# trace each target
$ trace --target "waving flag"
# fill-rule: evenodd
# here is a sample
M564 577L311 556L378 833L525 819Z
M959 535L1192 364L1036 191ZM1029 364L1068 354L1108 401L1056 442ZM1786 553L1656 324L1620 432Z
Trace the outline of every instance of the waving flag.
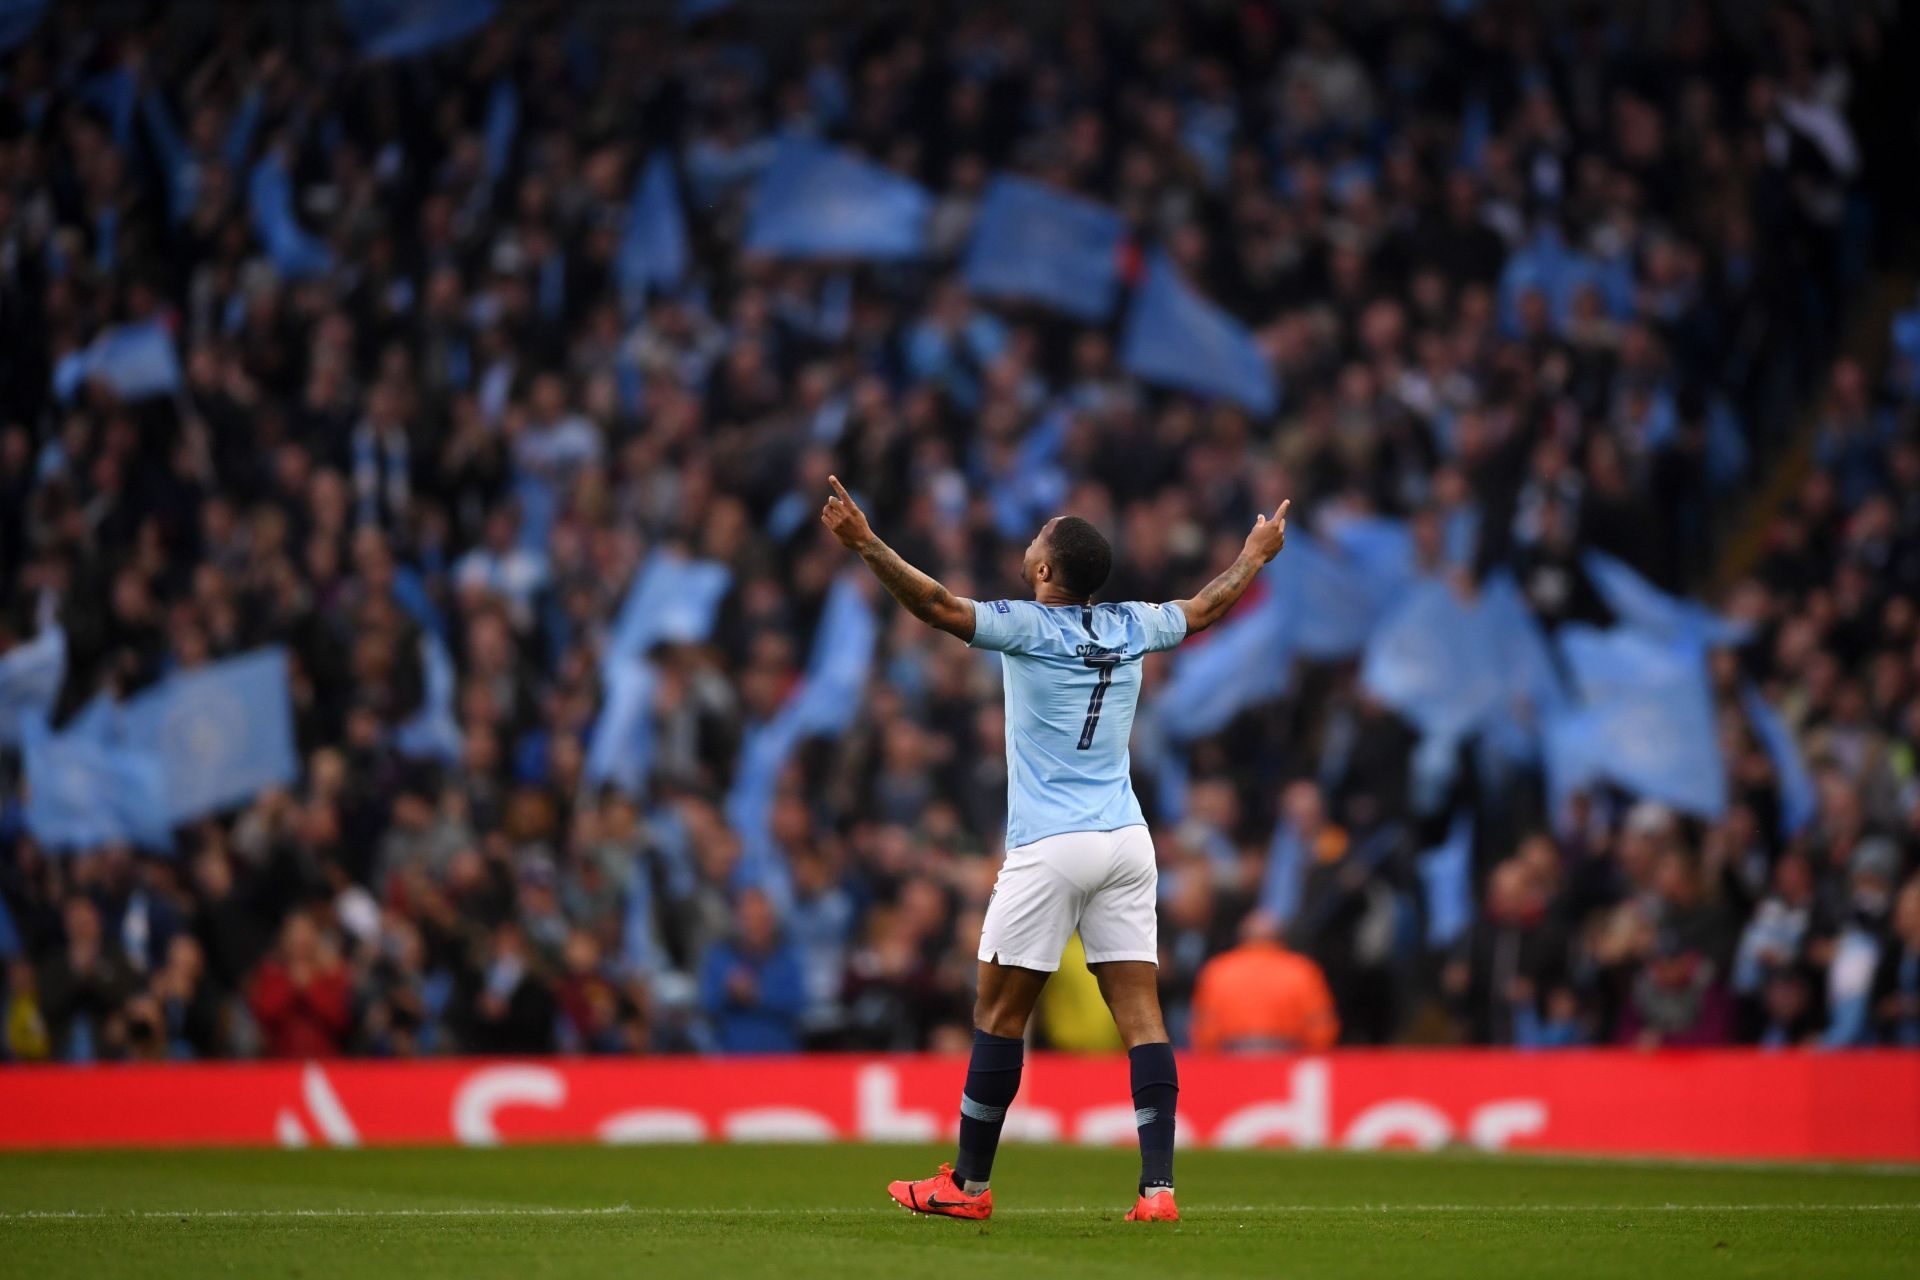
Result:
M641 659L628 659L613 665L606 675L602 709L590 734L585 763L587 780L597 786L612 785L632 798L643 794L653 755L652 706L658 679L654 665Z
M1283 816L1277 824L1270 843L1257 901L1258 909L1270 915L1283 926L1290 924L1298 911L1309 861L1304 842L1294 824Z
M1446 583L1429 581L1417 584L1368 641L1361 670L1362 683L1375 696L1431 736L1456 739L1473 730L1497 709L1508 688L1499 660L1498 643L1489 615L1478 600L1462 601Z
M395 747L402 756L451 763L458 761L462 751L462 737L454 707L457 690L457 676L452 658L444 642L435 634L428 632L421 639L424 693L422 705L415 715L397 727L395 733Z
M656 643L703 643L711 634L719 609L732 583L729 568L715 561L689 559L672 552L655 550L638 570L613 625L605 659L610 670L620 660L643 657Z
M1699 604L1666 594L1621 560L1602 552L1590 550L1583 556L1582 565L1598 593L1623 623L1669 639L1684 640L1705 647L1725 647L1743 645L1751 636L1750 626L1722 618Z
M1618 694L1629 693L1651 681L1664 684L1683 683L1701 676L1699 653L1686 644L1623 626L1605 630L1581 624L1571 624L1561 627L1557 639L1580 699L1589 703L1604 702Z
M298 280L325 273L333 268L333 256L329 247L299 224L295 211L291 179L281 156L270 153L255 166L248 184L249 204L255 232L278 271L288 279Z
M649 160L637 181L616 263L618 285L630 305L643 301L648 292L677 285L688 270L689 244L670 153L662 151Z
M1703 818L1718 819L1727 805L1727 784L1706 670L1698 652L1629 634L1581 632L1568 627L1561 637L1583 703L1549 715L1546 734L1547 779L1554 808L1558 812L1572 792L1599 780Z
M746 249L777 256L803 258L900 259L923 255L932 197L917 184L869 160L814 142L788 138L780 143L754 194L745 240Z
M465 37L486 24L496 13L499 0L339 0L341 16L365 56L371 59L412 57Z
M1383 581L1365 570L1335 545L1324 544L1303 531L1289 534L1288 544L1271 569L1283 594L1292 645L1302 655L1319 661L1347 658L1360 651L1395 598L1395 590L1383 590Z
M166 98L157 87L149 86L140 97L139 104L156 162L167 182L171 221L177 224L190 212L197 191L198 173L197 163L179 132Z
M972 243L962 266L968 288L982 296L1041 303L1093 324L1109 317L1119 285L1118 258L1126 231L1120 215L1101 205L1016 177L996 177L982 203Z
M762 885L784 902L786 880L784 859L772 840L769 824L780 777L791 755L806 737L843 734L857 714L879 636L879 625L867 597L867 584L858 576L848 573L835 581L816 631L806 674L798 689L771 718L748 729L742 744L726 806L727 819L742 840L742 857L738 873L739 882Z
M1495 638L1495 659L1504 683L1503 695L1483 726L1484 740L1500 760L1531 765L1539 759L1544 719L1564 705L1566 693L1544 633L1509 574L1502 571L1490 575L1480 588L1480 605Z
M490 184L497 184L504 175L511 161L520 120L520 101L518 92L510 78L503 76L495 81L490 91L483 126L484 149L487 179Z
M1418 575L1416 552L1411 528L1406 520L1370 515L1343 515L1331 519L1318 528L1329 546L1336 549L1365 576L1371 589L1383 599L1395 596Z
M51 850L87 850L124 842L163 852L172 847L163 765L155 752L126 742L116 708L103 697L82 711L66 729L56 735L41 716L32 716L23 726L23 760L28 788L25 816L27 827L38 843Z
M249 801L261 790L290 783L298 774L286 652L267 648L172 676L130 700L123 709L122 724L127 743L157 755L165 781L166 818L171 826Z
M1742 688L1742 704L1754 732L1772 761L1778 783L1780 806L1780 835L1791 838L1807 827L1818 816L1818 792L1799 747L1785 722L1757 688L1749 683Z
M44 627L34 639L17 645L0 655L0 746L19 744L24 726L31 718L50 715L65 679L67 664L67 645L64 631L56 626Z
M1287 622L1286 598L1270 569L1263 572L1264 593L1214 629L1212 633L1177 649L1169 676L1156 696L1157 716L1167 736L1179 743L1219 731L1243 710L1284 695L1290 682L1293 655Z
M1149 259L1145 281L1134 300L1121 349L1122 366L1145 381L1201 395L1234 401L1259 417L1271 416L1278 406L1278 384L1272 366L1246 327L1186 285L1165 255L1156 251Z
M53 392L63 400L71 400L85 383L98 381L106 386L120 399L128 402L177 394L183 386L183 375L171 333L156 320L118 325L101 332L89 346L66 356L54 367Z
M1459 939L1471 925L1473 914L1472 874L1473 817L1463 810L1455 816L1443 842L1419 855L1416 864L1424 893L1427 920L1426 941L1430 949L1445 949Z

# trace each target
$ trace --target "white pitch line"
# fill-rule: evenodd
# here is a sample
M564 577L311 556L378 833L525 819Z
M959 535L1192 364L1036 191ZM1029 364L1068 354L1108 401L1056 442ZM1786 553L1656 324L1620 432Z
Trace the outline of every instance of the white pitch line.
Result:
M896 1214L898 1206L736 1207L622 1207L485 1206L442 1208L333 1208L126 1210L32 1210L0 1212L0 1221L213 1220L270 1220L523 1218L624 1217L855 1216ZM1361 1214L1381 1217L1398 1213L1437 1214L1567 1213L1727 1213L1732 1212L1827 1213L1920 1212L1920 1203L1811 1203L1641 1204L1543 1203L1518 1205L1442 1203L1353 1205L1324 1204L1214 1205L1191 1206L1187 1213ZM1117 1214L1119 1205L1069 1207L1047 1206L998 1210L997 1217Z

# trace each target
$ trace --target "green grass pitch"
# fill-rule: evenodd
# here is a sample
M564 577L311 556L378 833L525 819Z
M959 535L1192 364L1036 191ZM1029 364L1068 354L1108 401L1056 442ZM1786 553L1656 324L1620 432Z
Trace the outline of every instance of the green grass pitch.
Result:
M0 1156L0 1275L25 1277L400 1276L408 1280L491 1276L860 1278L865 1277L1469 1277L1912 1276L1920 1273L1920 1169L1634 1163L1468 1155L1182 1152L1177 1169L1184 1220L1177 1225L1123 1223L1137 1160L1130 1152L1009 1145L995 1170L996 1216L987 1224L913 1218L885 1199L886 1179L930 1173L945 1149L846 1145L50 1154Z

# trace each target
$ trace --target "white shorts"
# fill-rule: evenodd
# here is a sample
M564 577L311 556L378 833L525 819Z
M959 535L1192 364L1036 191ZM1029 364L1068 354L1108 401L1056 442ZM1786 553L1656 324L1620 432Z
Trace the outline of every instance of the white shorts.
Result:
M1047 973L1057 971L1065 946L1077 928L1089 963L1128 961L1157 962L1157 867L1152 840L1144 824L1106 832L1069 832L1050 836L1007 852L984 917L978 959Z

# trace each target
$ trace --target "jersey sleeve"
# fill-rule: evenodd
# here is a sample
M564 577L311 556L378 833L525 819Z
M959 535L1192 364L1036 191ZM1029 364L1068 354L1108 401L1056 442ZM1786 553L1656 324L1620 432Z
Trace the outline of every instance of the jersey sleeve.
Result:
M1132 602L1121 606L1142 634L1145 652L1158 652L1176 647L1187 635L1188 625L1184 610L1176 603L1151 604Z
M1026 616L1027 606L1025 601L973 601L975 617L974 633L969 642L972 647L1004 653L1018 654L1027 652L1032 639L1032 631Z

